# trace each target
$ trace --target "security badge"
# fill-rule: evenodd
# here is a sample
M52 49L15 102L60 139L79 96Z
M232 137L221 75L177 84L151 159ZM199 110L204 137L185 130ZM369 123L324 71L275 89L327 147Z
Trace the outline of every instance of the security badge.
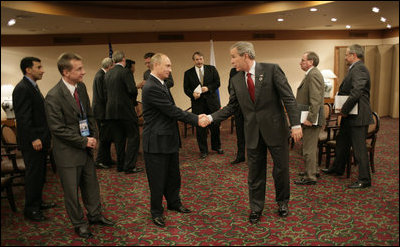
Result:
M81 136L86 137L90 135L90 129L89 131L88 120L86 119L82 119L84 120L80 120L79 123L80 130Z

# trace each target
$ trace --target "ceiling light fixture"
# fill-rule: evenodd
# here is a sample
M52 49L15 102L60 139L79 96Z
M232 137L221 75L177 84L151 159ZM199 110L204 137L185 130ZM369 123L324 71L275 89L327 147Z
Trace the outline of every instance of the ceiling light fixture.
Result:
M386 18L385 17L381 17L380 20L382 22L386 22Z
M282 18L278 18L277 21L279 22L283 22L285 20Z
M380 9L377 7L373 7L372 10L373 12L378 13L379 13Z
M9 20L7 25L10 26L12 26L16 24L16 20L15 19L11 19Z
M310 9L311 12L315 12L319 9L315 8L310 8Z
M391 29L391 25L389 24L387 24L386 28Z
M352 27L350 25L346 25L346 29L350 29Z
M337 18L331 18L331 20L332 22L336 22L337 20Z

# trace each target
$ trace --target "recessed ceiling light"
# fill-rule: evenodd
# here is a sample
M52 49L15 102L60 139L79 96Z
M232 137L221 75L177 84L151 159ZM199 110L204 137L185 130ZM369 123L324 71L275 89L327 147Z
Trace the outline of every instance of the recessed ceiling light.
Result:
M382 22L386 22L386 18L385 17L381 17L380 20Z
M391 25L389 24L388 23L386 27L389 29L391 28Z
M279 22L283 22L285 20L282 18L278 18L277 21Z
M16 24L16 20L15 19L11 19L9 20L7 25L10 26L12 26Z
M373 7L372 10L373 12L378 13L379 13L380 9L377 7Z
M336 22L337 20L337 18L331 18L331 20L332 22Z
M310 9L311 12L315 12L319 9L315 8L310 8Z
M352 27L350 25L346 25L346 29L350 29Z

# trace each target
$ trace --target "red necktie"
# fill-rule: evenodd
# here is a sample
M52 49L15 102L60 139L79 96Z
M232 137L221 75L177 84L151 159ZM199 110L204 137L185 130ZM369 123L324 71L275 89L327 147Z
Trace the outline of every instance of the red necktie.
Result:
M247 84L249 93L251 98L254 104L255 100L255 88L254 83L251 76L251 73L247 73Z
M82 111L81 108L81 107L78 94L77 89L78 88L75 88L74 95L75 100L77 104L79 110Z

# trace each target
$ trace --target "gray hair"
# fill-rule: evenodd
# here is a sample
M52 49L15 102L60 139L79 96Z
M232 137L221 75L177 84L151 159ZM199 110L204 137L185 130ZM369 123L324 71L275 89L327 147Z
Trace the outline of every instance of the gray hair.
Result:
M73 67L71 63L71 60L75 60L82 61L82 57L77 54L68 52L65 52L60 55L57 61L57 66L59 71L63 76L63 71L66 70L70 71Z
M318 66L319 62L319 57L315 52L311 51L308 51L304 53L307 54L307 58L308 60L312 60L313 62L313 66L316 67Z
M359 59L363 59L364 57L364 50L361 46L357 44L354 44L348 47L349 51L349 53L354 54L356 54Z
M101 65L103 69L107 69L113 65L113 60L111 58L107 57L108 58L104 58L102 61Z
M167 56L166 55L161 53L157 53L155 54L151 57L150 64L150 70L153 70L154 66L154 64L161 64L161 63L163 56Z
M246 53L247 53L250 59L254 60L255 58L255 52L253 44L249 42L241 41L240 41L231 46L231 50L235 48L237 49L239 55L242 56Z
M115 51L112 56L112 60L113 59L115 63L118 63L122 61L123 59L124 57L125 59L125 55L123 51Z

